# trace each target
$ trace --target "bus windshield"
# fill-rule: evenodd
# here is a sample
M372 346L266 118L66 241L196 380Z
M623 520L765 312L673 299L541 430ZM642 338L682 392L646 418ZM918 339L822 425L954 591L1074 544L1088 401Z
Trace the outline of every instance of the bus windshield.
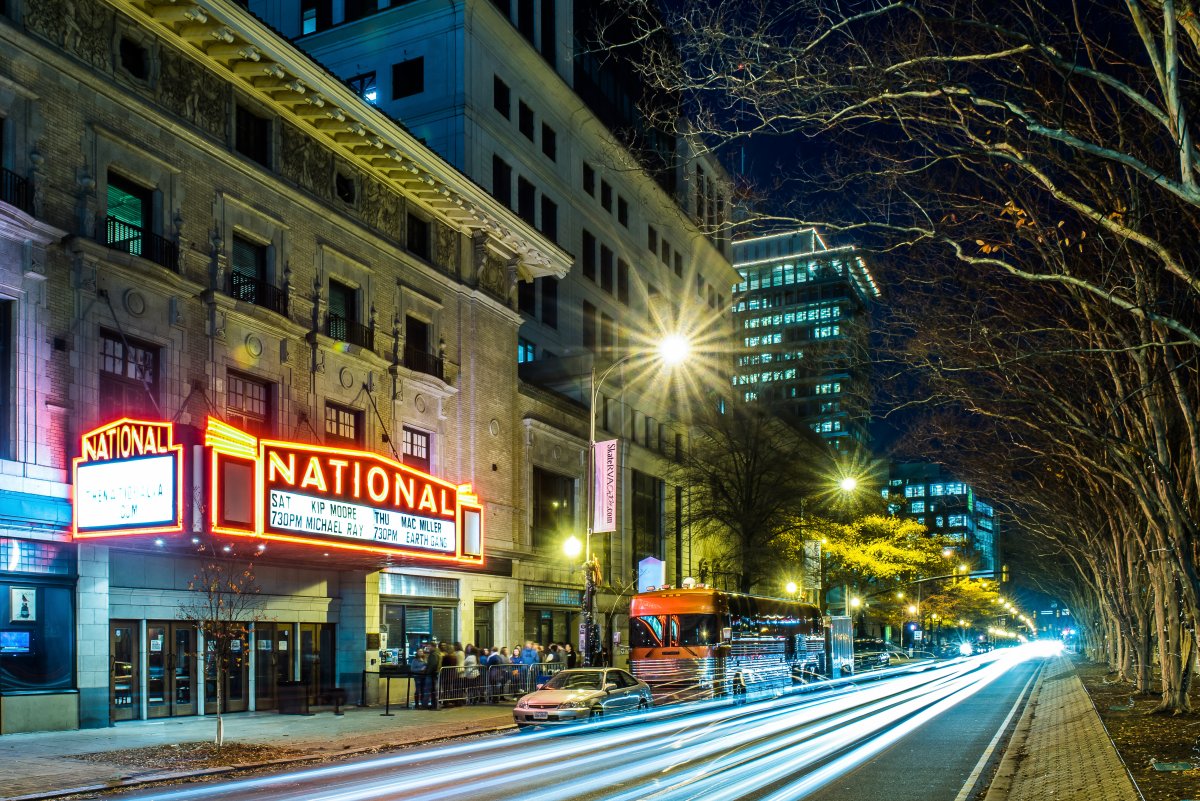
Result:
M719 642L718 616L710 614L680 614L637 617L631 620L631 646L637 648L650 648L711 645Z

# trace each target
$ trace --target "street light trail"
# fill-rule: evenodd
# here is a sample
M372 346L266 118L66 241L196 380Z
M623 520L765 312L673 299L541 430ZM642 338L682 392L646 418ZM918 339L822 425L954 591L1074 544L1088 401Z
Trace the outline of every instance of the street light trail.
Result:
M441 801L449 791L482 799L505 798L510 780L519 780L524 801L555 801L568 781L574 797L591 801L659 801L759 799L795 799L854 769L930 720L980 691L1024 658L1042 655L1013 650L949 663L859 686L851 692L771 698L731 707L726 700L698 704L692 715L665 708L635 717L546 732L498 737L419 750L372 760L307 769L287 774L142 794L163 801L198 799L288 799L292 801Z

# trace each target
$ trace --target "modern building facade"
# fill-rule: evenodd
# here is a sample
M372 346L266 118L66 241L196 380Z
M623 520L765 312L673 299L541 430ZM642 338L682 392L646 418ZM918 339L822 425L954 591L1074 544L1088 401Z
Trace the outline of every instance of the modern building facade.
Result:
M990 503L978 497L971 486L952 476L939 465L928 463L896 463L891 466L888 484L882 491L887 502L889 513L913 520L927 527L931 534L946 535L962 542L971 562L970 567L972 575L986 574L998 576L1000 561L1000 528L994 508Z
M9 0L0 11L0 322L0 731L105 726L112 721L215 712L220 658L229 669L222 692L226 711L274 709L284 686L297 681L312 699L334 686L369 704L379 696L379 665L433 639L509 643L523 635L527 585L517 576L528 537L524 516L529 429L515 359L523 318L517 309L518 284L565 277L570 256L239 5L221 0L183 6L137 0ZM213 563L242 570L252 562L261 591L258 620L224 657L196 629L197 578ZM579 425L574 421L573 448L545 457L580 460Z
M526 435L523 509L528 511L523 537L506 556L532 552L534 560L518 560L526 584L525 635L534 639L574 639L580 577L567 571L561 545L569 535L583 536L586 506L587 416L595 415L598 439L620 438L621 477L617 531L592 538L604 579L605 639L624 628L623 611L638 562L648 557L664 560L673 584L692 571L689 540L677 521L685 490L666 481L667 464L687 443L685 393L644 359L635 358L605 380L592 407L589 378L672 331L723 338L731 334L730 287L736 282L724 222L728 208L725 176L714 162L694 154L687 139L657 130L641 113L647 90L617 52L596 51L596 3L543 0L427 0L391 5L341 0L252 0L249 7L406 128L575 258L573 268L563 279L547 276L519 287L520 333L513 359L521 363L520 414Z
M802 420L840 452L867 447L871 397L868 343L871 303L879 298L879 291L864 261L852 247L828 247L814 228L745 238L734 242L734 265L740 275L732 304L741 347L732 379L734 392L745 400L762 399Z

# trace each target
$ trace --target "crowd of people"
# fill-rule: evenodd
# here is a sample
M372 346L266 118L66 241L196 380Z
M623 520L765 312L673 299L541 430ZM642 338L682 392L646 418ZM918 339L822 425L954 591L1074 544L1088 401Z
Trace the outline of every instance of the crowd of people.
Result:
M409 660L408 667L414 678L417 708L435 709L441 706L463 703L468 704L508 700L532 690L558 670L577 667L583 664L571 643L551 643L547 647L527 640L524 645L476 648L473 644L447 643L424 643Z

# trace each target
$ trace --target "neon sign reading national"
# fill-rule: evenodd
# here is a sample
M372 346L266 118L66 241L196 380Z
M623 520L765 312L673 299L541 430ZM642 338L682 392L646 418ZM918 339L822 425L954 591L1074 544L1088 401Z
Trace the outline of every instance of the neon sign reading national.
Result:
M472 563L482 563L482 509L468 484L458 486L371 452L271 440L260 440L210 418L207 441L212 448L213 528L215 532L350 549ZM255 486L252 494L244 492L247 480ZM239 502L254 508L235 509Z
M133 420L124 417L83 434L81 441L81 455L73 460L74 477L73 535L76 539L178 532L182 530L182 447L173 442L174 429L171 423Z

